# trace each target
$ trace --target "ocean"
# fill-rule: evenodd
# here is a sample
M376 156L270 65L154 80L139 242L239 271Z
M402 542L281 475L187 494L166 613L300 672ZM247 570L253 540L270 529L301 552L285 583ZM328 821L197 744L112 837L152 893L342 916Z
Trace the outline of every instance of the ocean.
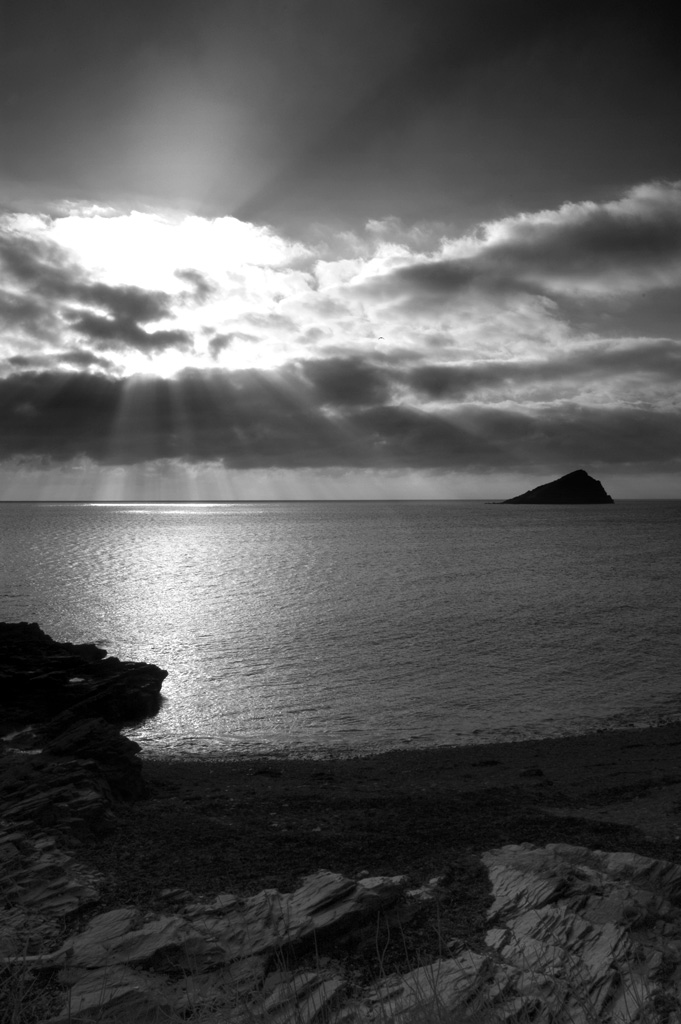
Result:
M0 503L0 621L36 621L57 640L96 642L121 659L152 661L168 670L160 713L128 731L151 757L286 755L323 758L381 751L574 734L605 728L651 724L681 719L681 501L624 501L602 506L514 506L472 501L310 501L182 504Z

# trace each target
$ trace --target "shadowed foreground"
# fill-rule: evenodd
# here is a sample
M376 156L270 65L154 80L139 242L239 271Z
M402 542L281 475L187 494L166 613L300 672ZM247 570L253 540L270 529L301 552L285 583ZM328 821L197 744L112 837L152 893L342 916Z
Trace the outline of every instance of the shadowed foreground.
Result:
M78 704L17 741L25 750L3 747L0 762L2 895L5 908L0 933L0 1001L9 1022L96 1020L105 1006L111 1021L194 1019L213 1022L249 1016L268 1021L408 1019L435 1000L463 1016L474 1009L493 1022L514 1013L574 1021L577 995L596 1009L586 1020L627 1019L622 1007L647 1004L646 1019L667 1023L678 1002L681 920L681 824L681 725L482 747L389 753L350 760L163 761L144 759L112 723L78 718ZM100 673L94 673L98 708L101 704ZM628 851L615 857L593 851Z

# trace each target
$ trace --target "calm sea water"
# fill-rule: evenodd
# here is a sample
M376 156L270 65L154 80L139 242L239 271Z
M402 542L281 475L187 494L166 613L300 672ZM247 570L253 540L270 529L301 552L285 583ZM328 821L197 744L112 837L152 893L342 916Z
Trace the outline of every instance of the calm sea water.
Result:
M502 506L483 502L282 502L187 505L0 504L0 619L36 621L57 640L95 641L120 658L154 662L169 670L161 713L130 733L153 755L290 753L307 756L343 755L394 748L462 744L590 731L599 728L681 718L681 501L623 501L610 506Z

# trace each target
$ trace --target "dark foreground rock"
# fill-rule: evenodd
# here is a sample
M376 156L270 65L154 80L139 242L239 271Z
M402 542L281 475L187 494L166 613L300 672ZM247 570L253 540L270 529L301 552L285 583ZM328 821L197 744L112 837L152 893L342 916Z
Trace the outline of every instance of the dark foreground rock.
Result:
M145 794L138 744L120 734L121 724L157 710L160 704L160 690L167 671L145 663L122 662L91 644L58 643L43 632L36 623L0 623L0 793L3 799L3 817L12 820L72 827L105 823L108 810L117 799L134 800Z
M95 718L77 719L73 712L67 711L51 721L43 731L44 740L43 753L48 756L69 757L96 761L100 773L108 784L114 797L126 800L138 799L146 793L141 762L137 756L141 749L139 744L120 734L116 727L105 721Z
M72 852L84 837L97 839L111 829L119 802L138 799L146 794L138 745L120 733L121 724L159 709L161 684L167 673L153 665L118 661L94 645L58 643L44 633L36 623L0 624L0 1019L22 1020L24 994L11 1001L12 966L19 962L23 971L84 907L99 900L99 875L78 862Z
M143 663L121 661L93 644L74 644L55 641L41 630L37 623L0 623L0 734L38 723L44 724L63 711L70 710L79 718L100 718L117 726L138 721L158 711L161 702L160 691L167 672L157 666Z
M607 494L601 483L590 476L584 470L579 469L553 481L530 490L520 495L507 500L501 503L508 504L610 504L615 502L611 496Z

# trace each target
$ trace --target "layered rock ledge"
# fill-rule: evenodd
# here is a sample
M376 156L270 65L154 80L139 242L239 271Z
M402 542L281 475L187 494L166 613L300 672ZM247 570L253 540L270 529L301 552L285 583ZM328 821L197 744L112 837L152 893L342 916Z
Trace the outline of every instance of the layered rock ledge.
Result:
M18 963L35 973L51 973L65 991L60 1009L49 1018L49 1024L75 1024L79 1021L198 1020L205 1024L229 1021L348 1024L445 1018L486 1024L524 1020L550 1024L644 1021L650 1024L677 1022L681 1013L681 866L629 853L612 853L566 844L510 844L483 855L494 896L483 950L464 949L455 939L445 942L454 952L400 974L385 975L359 990L338 959L328 955L330 941L369 923L397 926L412 902L437 899L437 879L428 888L409 892L404 878L368 878L355 881L330 872L318 871L290 895L269 889L247 900L225 892L206 902L187 901L187 893L178 893L178 910L171 914L142 914L133 906L98 914L49 952L0 958L7 969Z

